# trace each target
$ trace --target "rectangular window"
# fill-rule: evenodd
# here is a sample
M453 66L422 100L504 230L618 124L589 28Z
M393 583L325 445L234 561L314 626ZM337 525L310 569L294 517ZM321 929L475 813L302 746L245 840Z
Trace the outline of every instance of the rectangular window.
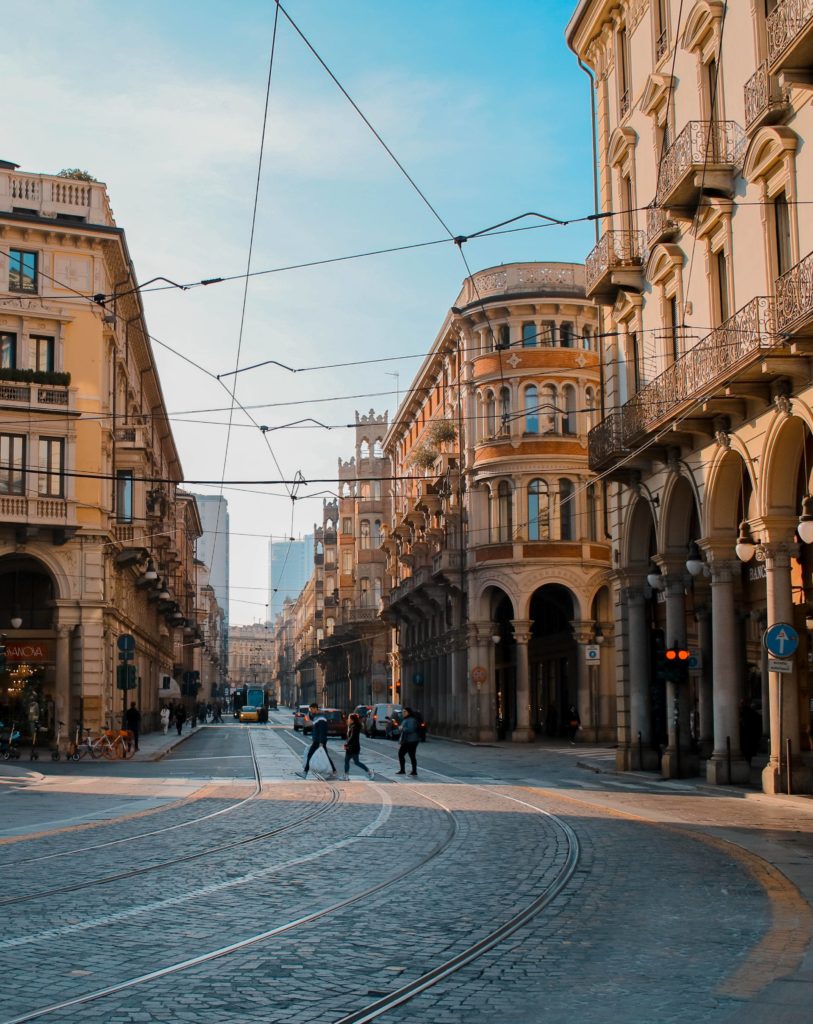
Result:
M551 347L555 345L555 324L550 321L546 321L541 324L540 335L539 335L542 346Z
M656 61L659 61L666 53L668 49L668 11L667 0L656 0L655 7L656 52Z
M720 250L715 256L717 280L719 323L724 323L730 318L729 291L728 260L724 251Z
M344 550L342 553L342 573L349 576L352 572L353 566L353 552L350 550Z
M562 322L559 327L560 339L560 347L572 348L574 344L574 335L573 324L570 322Z
M25 436L4 434L0 434L0 494L11 495L25 495L25 452L26 440Z
M11 369L16 368L16 334L9 332L0 332L0 368L7 369Z
M777 264L777 276L781 276L789 270L792 264L790 216L787 198L783 191L774 198L775 233Z
M343 519L342 532L344 535L351 536L353 532L352 527L352 521L351 517L344 517Z
M360 605L362 608L366 608L370 607L370 580L366 577L362 577L360 581Z
M39 478L38 491L41 496L54 497L64 497L64 440L60 438L40 438L39 445Z
M134 482L132 470L118 470L116 476L116 517L119 522L128 523L133 522L134 506Z
M34 353L34 368L38 371L50 373L54 371L54 355L55 345L53 337L41 336L31 336Z
M673 295L668 301L669 330L671 337L672 357L673 361L677 361L681 357L680 344L680 329L677 298Z
M14 292L31 293L37 293L37 253L13 249L9 249L9 290Z
M618 62L620 117L624 118L630 110L629 77L629 61L628 40L626 28L621 28L618 34Z
M526 322L522 324L522 347L535 347L537 344L537 335L535 322Z

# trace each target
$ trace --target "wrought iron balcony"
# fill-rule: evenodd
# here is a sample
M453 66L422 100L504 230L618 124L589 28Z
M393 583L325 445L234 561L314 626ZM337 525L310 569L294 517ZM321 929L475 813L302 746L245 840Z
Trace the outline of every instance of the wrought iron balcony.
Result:
M787 69L809 68L813 60L813 0L779 0L778 4L768 17L767 22L768 48L768 64L772 73Z
M701 191L718 194L733 195L735 170L743 151L745 136L739 125L732 121L689 121L664 155L660 170L656 201L659 207L675 208L685 216L690 216L700 196Z
M794 335L813 324L813 253L812 252L778 279L776 285L776 329L779 334Z
M750 131L768 123L772 123L781 117L788 104L788 97L775 76L769 73L767 61L764 61L744 86L746 130Z
M644 244L642 231L607 230L586 259L586 296L611 303L620 287L629 290L640 290L643 286L643 275L642 271Z
M658 206L654 201L646 208L646 242L647 248L651 248L660 242L672 240L679 231L679 224L675 219L669 216L668 211Z
M773 298L756 297L635 394L623 407L596 426L588 436L590 469L596 471L607 469L617 459L627 455L651 433L666 426L705 397L711 397L718 389L762 360L767 349L774 345L777 331ZM808 275L808 309L811 309L810 279Z
M364 622L374 622L378 620L378 608L368 607L351 606L351 607L342 609L341 616L341 623L348 625Z

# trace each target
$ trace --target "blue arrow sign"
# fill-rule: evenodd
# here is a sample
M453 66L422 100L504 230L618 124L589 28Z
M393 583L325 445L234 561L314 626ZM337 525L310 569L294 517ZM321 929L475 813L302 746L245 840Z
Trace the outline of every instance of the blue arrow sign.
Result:
M769 653L776 658L785 659L789 658L797 651L799 640L798 632L788 623L777 623L766 630L764 637L765 646Z
M132 653L135 649L135 638L130 634L122 634L117 639L117 646L119 651L123 653Z

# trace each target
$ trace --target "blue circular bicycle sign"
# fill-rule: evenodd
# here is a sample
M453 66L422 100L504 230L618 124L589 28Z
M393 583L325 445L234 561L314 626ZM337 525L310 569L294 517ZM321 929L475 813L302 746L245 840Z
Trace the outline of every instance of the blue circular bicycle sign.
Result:
M777 623L766 630L763 639L765 647L773 657L783 659L791 657L797 650L800 636L794 627L786 623Z

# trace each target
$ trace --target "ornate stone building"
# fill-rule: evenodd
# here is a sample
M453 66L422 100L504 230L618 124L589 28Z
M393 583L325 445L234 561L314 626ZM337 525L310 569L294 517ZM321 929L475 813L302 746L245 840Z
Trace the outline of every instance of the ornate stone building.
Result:
M393 465L393 514L383 542L392 584L386 613L397 629L397 660L404 702L419 707L435 731L484 739L495 737L526 741L543 732L561 733L569 704L577 704L589 738L607 739L614 731L615 711L608 573L611 555L605 528L603 487L592 479L587 466L587 432L597 420L600 380L595 307L586 299L584 267L574 264L522 263L481 271L465 282L385 439L384 448Z
M32 703L38 705L41 727L53 737L56 722L64 722L63 741L78 721L91 728L118 723L124 702L134 698L142 709L145 731L156 725L160 693L168 681L194 669L190 643L196 637L194 544L201 531L194 499L179 489L183 474L167 417L124 232L115 224L103 183L19 172L15 164L0 165L0 630L7 635L6 672L0 672L0 720L27 721ZM124 633L133 637L134 690L117 690L118 640Z
M813 20L795 0L763 2L581 0L566 31L569 45L588 68L593 82L602 236L587 261L587 292L602 306L605 400L589 441L590 467L609 481L614 570L613 601L617 651L619 764L623 767L659 766L666 777L701 770L712 783L742 782L760 764L765 791L810 790L810 638L813 562L808 528L813 460L813 389L810 384L813 325L813 220L809 214L813 161L806 143L813 125ZM781 622L799 631L799 648L773 663L760 642L767 627ZM747 705L762 715L763 751L741 750L741 728ZM662 645L685 645L693 653L687 674L663 671Z

